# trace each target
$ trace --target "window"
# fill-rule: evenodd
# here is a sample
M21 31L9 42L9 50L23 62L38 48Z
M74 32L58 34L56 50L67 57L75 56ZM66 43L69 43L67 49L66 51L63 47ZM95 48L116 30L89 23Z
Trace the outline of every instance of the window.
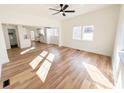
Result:
M59 36L59 34L58 29L54 28L48 28L47 31L48 31L47 34L49 34L51 36L57 36L55 37Z
M81 26L75 26L77 27L73 27L73 39L76 40L81 40Z
M82 39L85 40L89 40L89 41L93 40L93 38L94 26L92 25L90 26L83 26L82 37L83 35Z

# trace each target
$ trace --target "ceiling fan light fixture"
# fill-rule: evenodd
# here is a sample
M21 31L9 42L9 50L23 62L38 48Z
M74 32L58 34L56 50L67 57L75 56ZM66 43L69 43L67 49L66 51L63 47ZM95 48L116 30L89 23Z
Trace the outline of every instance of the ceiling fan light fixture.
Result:
M67 4L63 5L65 4L61 4L59 5L61 9L57 9L49 8L50 10L59 11L51 15L59 14L57 13L62 13L63 16L66 16L66 13L74 13L76 11L74 10L65 10L70 6Z
M61 14L64 16L66 16L64 12Z

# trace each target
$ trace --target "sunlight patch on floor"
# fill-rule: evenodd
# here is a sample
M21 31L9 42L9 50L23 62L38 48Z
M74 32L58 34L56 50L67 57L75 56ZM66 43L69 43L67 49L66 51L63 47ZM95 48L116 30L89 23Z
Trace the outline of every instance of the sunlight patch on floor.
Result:
M49 53L47 51L43 51L40 55L40 56L44 57Z
M47 56L47 58L46 59L52 62L53 62L55 55L51 53Z
M51 53L49 53L45 60L36 73L43 83L44 82L45 82L47 76L51 66L54 59L55 55Z
M20 53L22 55L36 48L34 47L30 47L32 48L29 48L25 50Z
M113 84L106 78L98 68L92 65L85 63L83 63L83 64L91 78L91 79L99 84L104 86L108 88L113 88ZM98 87L99 87L99 86L98 85Z
M35 69L39 63L43 60L43 58L39 56L37 56L33 61L28 64L33 68L31 69Z
M51 66L54 59L55 55L51 53L46 52L48 51L45 51L41 52L39 56L38 56L31 62L28 64L33 68L31 69L35 69L42 60L43 62L38 70L37 71L36 73L43 83L44 81L45 83L45 80L47 76ZM45 61L43 61L43 60L44 60Z
M43 82L45 82L45 80L49 71L52 64L52 63L47 60L44 61L44 62L40 67L36 73L38 76L42 81Z

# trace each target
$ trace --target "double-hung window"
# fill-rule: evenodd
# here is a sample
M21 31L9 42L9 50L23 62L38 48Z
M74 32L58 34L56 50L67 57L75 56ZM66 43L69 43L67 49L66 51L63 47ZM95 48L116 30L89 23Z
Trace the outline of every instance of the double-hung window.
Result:
M73 40L81 40L92 41L93 40L94 30L94 25L89 25L85 26L77 26L73 27L73 38L72 36Z
M73 28L73 40L81 40L81 31L82 27L80 26L76 26L74 27Z
M82 40L86 40L91 41L93 40L94 26L92 25L91 25L89 26L83 26L82 35Z

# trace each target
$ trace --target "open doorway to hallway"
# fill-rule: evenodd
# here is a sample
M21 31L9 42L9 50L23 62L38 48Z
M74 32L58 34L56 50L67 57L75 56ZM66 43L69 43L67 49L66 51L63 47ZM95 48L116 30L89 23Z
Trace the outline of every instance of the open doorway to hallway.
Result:
M17 41L16 30L17 29L8 29L8 32L10 44L11 48L19 47L18 46Z
M6 43L5 41L6 45L7 50L8 49L15 48L19 47L19 39L18 32L17 25L11 24L2 24L2 26L4 34L5 39Z

